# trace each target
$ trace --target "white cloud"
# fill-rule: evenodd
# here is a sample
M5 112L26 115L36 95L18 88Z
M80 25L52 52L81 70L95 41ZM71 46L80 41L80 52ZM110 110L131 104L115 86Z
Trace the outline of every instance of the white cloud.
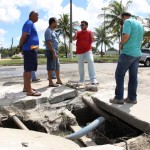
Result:
M44 32L48 26L48 20L40 19L39 19L37 23L35 23L36 28L38 32Z
M5 39L4 36L6 32L6 31L0 28L0 46L1 48L4 44Z
M1 0L0 5L0 22L13 22L19 19L20 15L20 10L17 8L15 3L14 2L16 1L12 0L7 1L5 0Z
M0 22L14 22L20 18L21 12L21 7L27 7L31 10L36 10L41 11L39 10L45 11L45 13L47 17L54 16L58 15L57 14L62 12L62 8L61 3L62 5L63 0L56 0L58 1L50 0L18 0L1 0L0 5Z
M129 6L128 11L135 15L140 15L141 14L145 15L150 14L150 5L148 3L149 0L132 0L132 2ZM123 5L125 5L126 4L128 0L122 0ZM119 2L120 2L120 0L116 0Z
M36 24L37 30L44 35L44 31L45 31L48 25L48 20L50 17L54 17L58 18L59 14L66 13L70 14L70 8L69 4L63 8L62 5L63 0L13 0L0 0L0 22L14 22L19 20L22 12L22 8L26 8L25 7L29 8L29 12L31 10L37 10L39 13L39 20ZM73 21L78 21L87 20L89 23L89 28L90 30L94 30L94 28L99 26L103 20L103 18L99 19L97 15L104 13L101 9L109 4L111 0L87 0L87 6L86 8L78 7L73 4ZM129 11L135 15L145 16L149 16L147 15L150 14L150 6L148 3L149 0L133 0L129 8ZM40 16L41 11L45 13L42 19ZM122 0L123 4L124 4L129 0ZM40 37L41 41L44 37ZM2 36L1 32L0 36ZM119 1L120 3L120 0L116 0ZM3 36L5 35L4 33Z
M103 18L98 18L98 15L103 13L103 10L102 12L101 8L106 6L109 3L107 2L103 2L103 0L87 0L88 4L86 8L78 7L73 4L73 21L77 21L82 22L80 21L84 20L88 21L89 25L89 29L92 30L94 30L94 28L99 26L103 20ZM69 15L70 11L70 6L69 4L65 7L64 7L63 11L64 13L68 13Z
M150 15L150 5L149 5L147 0L141 0L143 1L140 0L136 1L138 0L133 0L133 2L129 8L131 11L137 15L141 14L139 13L148 14L149 13Z

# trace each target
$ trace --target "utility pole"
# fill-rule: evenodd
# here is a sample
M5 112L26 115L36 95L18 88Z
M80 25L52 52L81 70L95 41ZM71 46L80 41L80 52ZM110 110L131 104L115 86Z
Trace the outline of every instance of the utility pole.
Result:
M0 60L1 58L1 52L0 53ZM0 50L2 50L2 46L1 46ZM3 44L0 43L0 45L3 45Z
M123 25L122 24L120 28L119 39L119 45L120 43L120 34L121 36L121 40L122 38L122 29ZM120 2L122 10L123 10L123 7L122 0ZM119 56L120 54L120 49L119 51ZM122 13L123 13L123 12L122 11ZM121 15L121 14L120 13L120 15Z
M106 35L105 24L105 7L104 10L104 29L105 37L106 39ZM105 53L106 51L106 43L105 45Z
M105 7L101 9L104 11L104 30L105 38L106 36L105 23L105 14L106 8ZM104 49L106 53L106 44L104 42Z
M72 44L72 0L70 0L70 57L73 58Z
M12 52L13 40L13 36L12 38L11 48L11 52L10 54L12 57Z

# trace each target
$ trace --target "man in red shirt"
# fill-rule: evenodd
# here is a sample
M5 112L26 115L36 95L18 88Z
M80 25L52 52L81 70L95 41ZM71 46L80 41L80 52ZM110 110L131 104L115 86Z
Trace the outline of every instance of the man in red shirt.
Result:
M73 40L77 40L76 45L76 51L78 58L78 66L79 70L80 78L79 82L84 83L85 79L84 75L85 73L84 68L84 64L85 58L88 64L89 77L90 77L91 84L98 84L97 80L96 79L95 71L94 67L94 63L92 51L92 43L94 40L94 36L92 32L88 30L87 31L88 26L88 22L86 21L81 21L81 30L76 32L73 38Z

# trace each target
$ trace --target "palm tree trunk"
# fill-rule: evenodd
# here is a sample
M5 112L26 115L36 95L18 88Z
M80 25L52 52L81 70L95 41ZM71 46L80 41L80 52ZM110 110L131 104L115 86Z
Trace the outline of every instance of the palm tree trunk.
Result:
M103 42L101 45L101 57L103 57Z
M68 55L66 54L68 54L67 49L66 40L66 36L64 32L64 41L65 51L66 59Z
M121 26L120 29L119 40L119 44L120 44L122 37L122 32L123 26ZM120 56L120 52L119 50L119 54Z

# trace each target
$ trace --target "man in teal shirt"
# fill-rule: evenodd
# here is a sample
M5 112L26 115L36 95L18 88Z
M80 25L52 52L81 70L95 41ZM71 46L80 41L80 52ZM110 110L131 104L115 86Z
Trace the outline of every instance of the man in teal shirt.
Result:
M110 99L110 103L119 104L124 104L124 102L129 103L136 104L137 102L137 89L138 81L137 77L138 71L138 66L141 55L141 42L142 44L144 30L141 24L136 20L131 18L132 14L126 12L121 15L124 23L123 28L122 34L123 34L121 41L119 44L119 50L121 51L121 55L119 57L118 63L115 74L116 83L115 96L113 99ZM124 99L124 78L127 71L129 71L128 94L126 99Z

